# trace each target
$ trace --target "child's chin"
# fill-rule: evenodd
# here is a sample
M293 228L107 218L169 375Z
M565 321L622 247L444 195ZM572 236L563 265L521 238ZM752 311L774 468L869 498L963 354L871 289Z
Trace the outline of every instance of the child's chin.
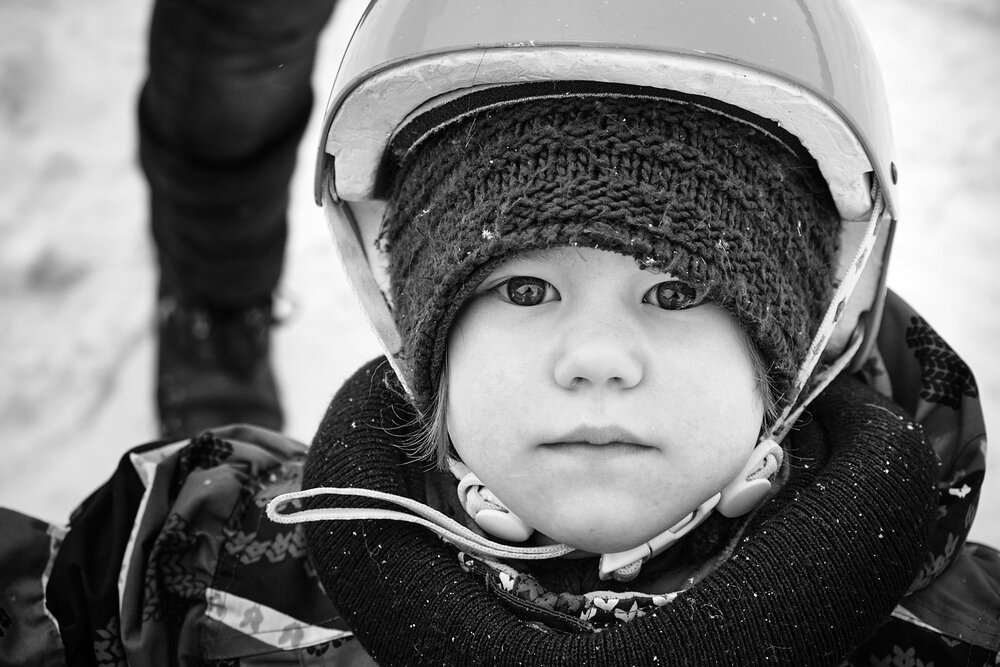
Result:
M641 512L630 506L618 506L608 501L603 509L578 507L578 511L564 513L560 515L553 513L535 525L538 531L553 540L592 554L606 554L623 552L639 546L660 535L682 518L683 514L679 516L656 516Z

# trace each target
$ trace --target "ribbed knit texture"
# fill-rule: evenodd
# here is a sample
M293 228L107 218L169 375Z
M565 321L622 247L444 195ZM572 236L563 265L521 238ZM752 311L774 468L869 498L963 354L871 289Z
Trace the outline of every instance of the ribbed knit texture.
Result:
M768 365L772 385L780 396L789 389L832 291L832 270L840 226L830 194L815 164L755 127L692 105L654 99L570 97L517 103L469 116L424 139L402 162L380 240L389 252L394 315L404 340L403 354L415 368L413 383L419 408L424 409L435 392L451 323L468 296L499 262L520 251L564 245L601 248L634 257L643 269L671 272L694 283L741 322Z
M795 472L788 484L755 515L733 558L657 613L596 634L546 631L524 621L457 564L454 552L426 529L391 521L306 523L308 546L324 588L367 650L382 665L725 665L776 664L802 666L836 664L874 630L905 594L920 565L936 506L934 486L937 461L920 428L901 414L901 409L855 380L841 377L813 404L812 420L794 433L790 453ZM385 361L368 364L344 385L331 405L309 453L303 486L355 486L421 497L421 466L405 463L398 441L413 432L414 416Z

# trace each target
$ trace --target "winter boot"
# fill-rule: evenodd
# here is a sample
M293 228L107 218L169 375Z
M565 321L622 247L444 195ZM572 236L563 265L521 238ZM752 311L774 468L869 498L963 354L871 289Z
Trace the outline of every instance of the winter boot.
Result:
M249 423L278 430L283 426L283 416L275 380L269 358L270 330L274 322L271 299L245 308L216 308L187 302L167 293L160 297L157 312L158 346L156 400L161 433L164 438L177 438L193 435L205 429L231 423Z

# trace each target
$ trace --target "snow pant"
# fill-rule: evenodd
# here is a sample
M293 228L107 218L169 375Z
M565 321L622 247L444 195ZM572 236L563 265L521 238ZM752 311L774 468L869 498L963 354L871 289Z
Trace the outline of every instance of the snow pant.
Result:
M155 0L148 44L148 76L139 99L139 158L150 187L151 224L160 270L162 288L184 298L214 306L241 307L269 299L281 276L287 232L288 192L298 146L311 112L313 95L310 81L320 33L327 23L336 0Z

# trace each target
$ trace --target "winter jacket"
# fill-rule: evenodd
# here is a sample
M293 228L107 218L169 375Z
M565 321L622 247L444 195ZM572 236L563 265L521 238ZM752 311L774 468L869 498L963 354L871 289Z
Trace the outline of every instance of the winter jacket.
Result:
M875 665L993 665L1000 655L1000 553L965 541L984 477L985 436L976 387L968 368L917 314L890 294L878 347L862 375L890 403L847 378L827 391L812 420L795 431L791 448L815 462L811 470L793 475L783 490L756 514L736 524L706 524L698 554L710 554L692 589L655 595L594 588L586 577L563 577L567 568L494 562L458 552L422 530L385 523L275 525L263 513L268 500L301 486L308 448L275 433L244 426L213 430L186 442L145 444L126 455L112 478L79 506L65 529L0 509L0 665L373 664L370 652L384 664L582 664L581 646L607 648L604 664L748 664L822 664ZM306 484L343 484L325 476L361 444L386 435L384 419L405 417L405 407L388 378L384 362L365 365L335 398L309 455ZM374 448L370 462L375 487L396 479L407 494L448 510L450 503L434 497L441 478L399 463L398 447ZM902 495L891 512L851 489L854 482L878 490L880 468L852 463L858 441L879 428L891 435L884 475ZM816 548L783 542L783 557L757 571L752 582L730 575L765 555L770 536L802 526L830 525L829 544ZM799 517L800 502L828 482L832 500ZM824 640L804 661L783 649L813 635ZM909 520L877 520L884 533L862 535L882 513L913 512ZM854 496L873 508L857 522L844 511ZM869 563L851 549L870 538L880 557ZM920 506L929 497L937 507L932 521L922 516ZM697 619L699 632L685 636L685 619ZM471 620L479 623L462 635L448 631ZM722 605L693 604L719 594ZM923 478L933 479L933 493L925 493ZM856 433L842 445L835 434ZM857 471L845 477L828 477L840 470ZM816 626L815 619L825 619L831 630ZM474 621L484 609L490 621ZM872 584L868 567L880 572Z

